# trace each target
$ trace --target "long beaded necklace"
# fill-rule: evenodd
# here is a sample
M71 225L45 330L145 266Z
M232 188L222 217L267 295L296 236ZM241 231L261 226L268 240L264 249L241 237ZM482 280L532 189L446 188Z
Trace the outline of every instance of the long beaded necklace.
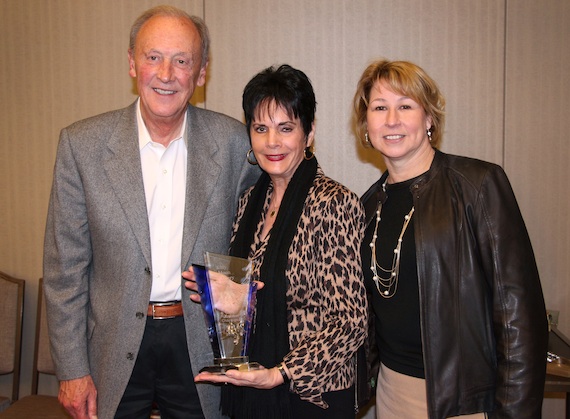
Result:
M379 202L376 212L376 222L373 236L370 245L372 252L372 259L371 270L373 274L373 280L380 295L387 299L392 298L395 294L397 290L400 264L401 248L404 234L411 220L414 210L413 206L408 214L404 218L403 226L398 238L396 246L393 252L394 254L391 269L385 269L378 264L376 254L376 243L378 236L378 228L381 217L382 202ZM379 268L382 273L389 274L388 278L384 278L377 272ZM385 193L386 189L386 180L382 186Z

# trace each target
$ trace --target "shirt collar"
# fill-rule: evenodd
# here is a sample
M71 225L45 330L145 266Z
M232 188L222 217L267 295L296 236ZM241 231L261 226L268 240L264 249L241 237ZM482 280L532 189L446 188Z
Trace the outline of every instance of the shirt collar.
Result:
M142 117L140 106L140 96L137 101L136 109L136 113L138 132L139 150L142 150L148 143L152 142L150 135ZM187 145L187 142L185 134L187 119L187 111L184 114L184 119L179 134L173 141L183 138L186 145Z

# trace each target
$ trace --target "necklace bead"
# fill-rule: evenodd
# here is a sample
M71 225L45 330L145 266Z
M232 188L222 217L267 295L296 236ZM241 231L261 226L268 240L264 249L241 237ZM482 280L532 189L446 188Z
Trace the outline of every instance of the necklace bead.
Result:
M410 222L415 209L412 207L409 213L405 216L402 228L396 246L393 251L394 255L391 268L387 269L383 268L378 264L376 254L376 243L378 236L378 230L382 205L381 201L378 205L376 223L372 240L369 244L372 250L372 259L371 270L373 274L373 280L380 295L385 298L390 298L394 296L397 290L399 276L400 258L400 253L404 234ZM381 277L377 270L379 270L386 274L389 274L388 278Z

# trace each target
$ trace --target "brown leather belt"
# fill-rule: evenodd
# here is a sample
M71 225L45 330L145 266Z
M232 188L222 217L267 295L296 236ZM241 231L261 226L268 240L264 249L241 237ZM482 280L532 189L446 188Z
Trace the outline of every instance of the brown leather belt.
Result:
M148 318L159 319L166 319L183 316L182 302L178 301L176 302L171 302L149 303L147 314Z

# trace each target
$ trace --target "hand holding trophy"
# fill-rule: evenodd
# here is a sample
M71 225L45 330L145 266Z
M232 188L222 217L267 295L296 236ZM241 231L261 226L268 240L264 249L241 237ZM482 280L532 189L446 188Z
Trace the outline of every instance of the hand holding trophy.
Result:
M190 284L187 288L197 291L199 295L192 296L193 301L200 301L203 310L214 355L213 365L206 367L201 370L217 374L223 374L230 369L245 371L259 368L258 364L249 362L247 352L254 313L258 283L251 281L251 266L248 260L240 258L206 252L205 257L205 266L197 265L192 265L193 277L196 286Z
M244 309L248 299L248 294L250 290L249 282L243 283L236 283L231 278L224 274L211 270L207 270L207 278L210 289L214 309L227 315L238 315Z

